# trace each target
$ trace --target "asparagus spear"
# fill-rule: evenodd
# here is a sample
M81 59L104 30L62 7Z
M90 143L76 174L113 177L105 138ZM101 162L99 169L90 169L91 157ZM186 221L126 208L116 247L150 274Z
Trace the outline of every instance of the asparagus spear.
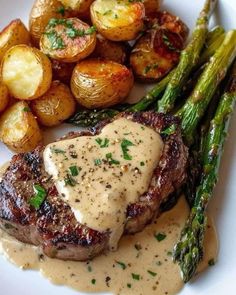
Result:
M203 173L200 184L197 190L194 206L191 210L190 215L181 234L180 241L174 246L173 257L174 261L179 263L184 282L188 282L196 271L198 264L202 258L203 254L203 241L207 222L206 211L207 206L212 196L214 187L217 181L217 177L225 139L226 138L230 116L233 111L236 99L236 61L234 64L232 76L225 93L222 96L215 114L211 122L206 141L203 156Z
M162 98L158 103L157 107L157 111L166 113L170 111L173 107L176 99L180 93L189 76L189 75L193 68L197 65L201 51L205 43L208 31L208 25L209 19L215 5L216 1L214 0L206 0L204 7L199 16L197 20L196 26L192 36L192 39L185 49L181 52L180 61L175 72L168 85Z
M195 130L217 88L220 82L222 81L226 74L227 70L236 56L236 30L232 30L227 33L223 43L213 56L202 74L199 79L196 86L184 105L177 114L181 119L182 133L186 141L190 146L193 141L193 138Z
M224 28L221 26L216 26L209 32L208 33L206 40L206 47L210 46L218 37L223 36L221 35L225 33L225 32Z

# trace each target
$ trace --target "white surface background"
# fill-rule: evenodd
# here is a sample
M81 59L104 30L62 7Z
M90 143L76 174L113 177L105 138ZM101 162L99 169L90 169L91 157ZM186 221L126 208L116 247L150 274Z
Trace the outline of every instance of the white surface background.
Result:
M236 114L231 121L230 132L225 149L220 172L220 178L214 194L214 198L211 203L210 209L215 219L220 241L220 250L217 264L206 271L189 284L181 291L180 295L221 295L223 294L232 295L236 294L236 220L235 216L236 204L236 187L235 183L236 175L236 138L235 140ZM6 261L0 255L0 294L13 295L39 295L43 294L58 295L74 295L79 293L67 288L53 285L44 278L38 272L30 271L21 271ZM21 18L27 25L29 12L34 0L0 0L0 28L3 28L10 21L15 18ZM203 4L204 0L165 0L164 7L178 15L192 28L195 22L197 16ZM227 29L236 28L236 0L220 0L212 22L222 24ZM47 132L46 137L47 142L59 135L64 133L68 130L68 126L58 128L56 132L53 129ZM0 165L11 158L11 153L0 142ZM143 86L138 86L131 96L141 97L145 92Z

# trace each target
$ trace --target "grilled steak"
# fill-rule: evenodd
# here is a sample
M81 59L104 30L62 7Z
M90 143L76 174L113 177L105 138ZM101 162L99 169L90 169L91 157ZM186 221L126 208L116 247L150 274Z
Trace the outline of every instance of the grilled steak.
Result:
M43 157L44 147L39 147L32 152L19 154L13 157L9 167L5 173L0 183L0 226L11 235L23 242L41 246L44 253L48 256L66 260L87 260L97 255L106 249L108 245L109 234L105 232L99 232L77 222L70 206L60 197L52 179L46 172L44 168ZM158 215L160 204L168 198L169 194L181 186L185 178L185 171L188 152L182 140L178 119L169 115L159 114L152 112L146 112L144 113L123 113L119 115L135 122L137 122L152 128L156 131L161 134L164 144L163 152L158 166L154 171L148 191L140 197L139 202L129 205L127 209L127 222L125 228L125 234L134 233L140 231ZM34 194L33 184L39 184L47 190L47 196L41 207L37 210L29 204L29 200ZM112 121L104 121L95 128L91 130L82 132L68 134L65 138L99 134L103 127Z

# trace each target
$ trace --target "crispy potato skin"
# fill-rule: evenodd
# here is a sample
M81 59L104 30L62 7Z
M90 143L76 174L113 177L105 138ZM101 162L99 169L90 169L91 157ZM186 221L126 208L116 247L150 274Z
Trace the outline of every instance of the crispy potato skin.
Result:
M72 92L79 103L80 104L90 109L97 108L108 107L122 102L128 95L133 86L134 81L132 72L126 67L120 64L116 63L112 61L97 59L90 59L81 62L77 64L73 72L71 82L71 88Z
M3 83L7 86L10 93L13 97L22 100L32 100L37 98L43 95L49 88L51 84L52 78L52 70L51 63L47 56L37 49L26 45L16 45L7 51L3 59L1 70L1 75ZM16 69L15 65L16 61L18 63L18 67Z
M83 22L77 18L71 18L67 19L63 19L63 23L56 21L56 23L51 25L50 22L46 29L45 34L42 35L40 41L40 47L43 52L50 57L59 61L71 63L80 61L80 60L85 58L91 54L95 48L96 44L96 33L92 29L91 33L86 33L81 36L72 37L67 33L70 29L70 33L74 34L74 32L90 32L91 29L88 24ZM52 34L58 39L56 40L60 40L60 43L52 43L51 38L48 37Z
M75 112L76 104L69 87L59 81L53 81L51 86L47 93L46 93L41 97L39 99L35 100L31 103L31 107L33 112L36 116L40 124L46 126L55 126L61 124L65 120L69 118Z
M101 35L97 35L97 42L96 47L93 53L92 52L92 57L96 57L104 59L107 59L121 64L125 64L127 60L128 51L128 47L127 45L121 42L117 42L111 41L102 37Z
M37 122L35 118L31 112L27 103L22 101L17 102L4 112L0 119L0 137L1 141L7 145L9 149L13 151L18 153L31 151L39 145L42 141L42 134L40 130Z
M189 31L186 25L178 18L166 12L157 12L155 15L159 17L151 20L149 24L150 27L145 34L138 39L130 55L130 63L137 78L141 80L159 80L177 64L179 60L180 52L184 47Z
M143 3L139 2L130 2L127 0L118 1L116 0L95 0L92 4L90 8L92 22L96 27L99 33L107 39L114 41L127 41L135 39L143 28L143 21L145 14L145 9ZM122 9L119 9L121 5Z
M8 26L4 28L0 34L0 60L1 62L3 58L8 49L9 49L14 46L20 44L30 44L30 36L29 32L25 26L20 19L14 19Z
M34 46L39 47L39 44L40 38L46 27L48 23L51 18L60 18L58 19L65 18L71 16L71 12L66 10L65 11L61 2L57 0L36 0L32 8L30 15L29 22L29 26L31 38L32 42Z
M56 60L51 60L52 64L53 78L53 80L57 80L61 81L61 82L69 85L70 83L71 78L73 70L75 66L75 63L66 63L60 62Z

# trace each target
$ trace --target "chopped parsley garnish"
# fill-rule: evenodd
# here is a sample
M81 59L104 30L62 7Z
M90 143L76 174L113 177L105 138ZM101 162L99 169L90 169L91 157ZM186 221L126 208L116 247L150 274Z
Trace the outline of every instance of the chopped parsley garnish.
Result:
M131 288L132 285L129 283L127 283L127 287L130 288Z
M140 166L145 166L145 164L142 160L140 163Z
M100 147L101 148L105 148L109 146L109 139L105 138L103 141L101 138L97 138L95 141L97 142Z
M75 179L69 174L67 174L67 175L64 179L65 186L70 186L74 187L77 183Z
M165 44L168 48L170 50L174 51L179 52L179 49L175 48L171 42L170 43L169 37L165 34L163 34L163 37L162 37Z
M132 273L132 278L135 280L140 280L140 275L138 274Z
M117 160L113 159L112 153L108 153L107 155L106 153L106 158L110 165L111 164L114 164L117 165L121 163Z
M62 6L57 9L57 13L61 14L63 17L65 14L65 8L66 7Z
M154 235L157 241L159 242L163 241L166 237L166 234L162 233L159 233Z
M130 141L126 139L123 139L121 145L122 150L124 159L127 160L132 160L132 156L128 154L129 150L129 148L127 147L134 146L134 144Z
M89 264L87 268L88 270L88 272L92 272L92 268Z
M101 159L95 159L94 162L95 166L98 166L102 164L102 163Z
M64 49L66 46L63 40L57 33L55 30L51 30L53 31L43 33L47 36L47 37L51 45L51 49L54 50Z
M147 65L144 69L144 74L146 74L151 70L157 69L158 68L158 64L154 64L152 65Z
M52 152L53 152L57 154L65 154L66 152L64 150L56 148L51 148Z
M168 251L167 254L167 256L172 256L172 251Z
M35 194L35 195L30 198L29 203L32 206L36 209L39 209L44 201L47 195L47 191L40 185L38 184L34 184L33 186Z
M80 171L81 171L81 168L79 168L76 166L73 166L69 167L69 169L71 176L78 176Z
M96 283L96 279L92 279L91 282L94 286Z
M172 124L172 125L162 131L161 130L161 134L168 135L168 136L174 134L174 133L176 130L176 125Z
M209 267L210 266L214 266L215 264L215 260L214 259L210 259L208 262Z
M126 269L126 264L122 262L118 261L115 262L124 270Z
M112 13L112 10L108 10L104 12L103 15L108 15Z
M152 271L148 270L147 270L147 272L152 276L154 277L158 274Z
M25 112L31 112L31 111L29 107L24 107L23 110Z

